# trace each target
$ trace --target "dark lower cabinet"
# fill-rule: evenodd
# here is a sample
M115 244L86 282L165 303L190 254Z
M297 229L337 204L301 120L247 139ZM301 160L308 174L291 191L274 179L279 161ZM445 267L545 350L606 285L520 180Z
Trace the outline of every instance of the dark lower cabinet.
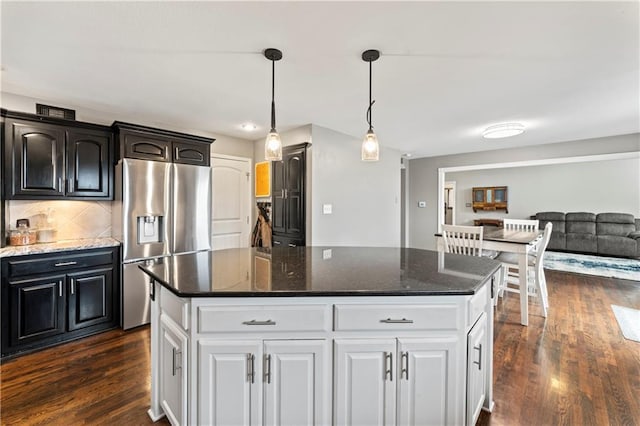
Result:
M16 347L39 341L50 337L59 335L65 332L65 301L63 292L65 279L64 274L51 277L8 282L9 290L9 301L8 306L2 306L10 311L10 345Z
M103 323L108 323L113 321L113 268L109 268L73 274L68 274L68 330L75 330Z
M119 287L119 247L109 247L95 249L3 258L1 263L2 285L0 294L2 330L0 338L2 357L13 356L109 329L119 325L120 294Z

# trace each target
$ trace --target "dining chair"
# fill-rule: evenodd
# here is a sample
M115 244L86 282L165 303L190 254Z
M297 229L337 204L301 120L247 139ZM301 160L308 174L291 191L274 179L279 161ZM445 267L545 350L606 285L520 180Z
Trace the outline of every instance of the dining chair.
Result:
M548 222L544 229L543 234L536 251L532 253L528 260L527 282L528 282L527 290L529 296L534 295L534 291L539 295L541 302L544 317L547 317L547 313L549 305L548 300L548 292L546 284L546 278L544 274L544 255L550 239L552 230L552 223ZM505 292L520 293L518 275L511 272L514 268L518 272L518 256L514 253L509 253L503 252L495 259L501 261L504 269L503 276L494 301L494 305L497 304L498 297L503 297Z
M510 219L503 219L503 226L505 230L509 230L529 232L537 232L539 228L539 220Z
M494 250L487 250L482 248L483 236L483 226L477 226L443 225L443 232L442 232L445 248L445 252L467 255L478 256L494 259L498 256L499 252Z

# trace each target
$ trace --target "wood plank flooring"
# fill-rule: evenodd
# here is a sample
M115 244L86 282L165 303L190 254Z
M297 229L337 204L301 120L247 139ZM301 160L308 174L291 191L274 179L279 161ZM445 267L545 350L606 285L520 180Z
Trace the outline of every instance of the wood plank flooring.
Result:
M519 325L518 295L510 294L498 304L495 318L494 413L481 415L478 425L640 425L640 343L624 340L610 307L614 304L640 309L640 283L547 271L547 277L551 309L547 319L541 318L539 305L533 304L530 309L529 328ZM146 414L149 404L149 329L144 327L129 332L112 331L8 361L0 366L0 424L5 425L76 425L83 424L138 425L153 424ZM165 418L155 424L168 424Z

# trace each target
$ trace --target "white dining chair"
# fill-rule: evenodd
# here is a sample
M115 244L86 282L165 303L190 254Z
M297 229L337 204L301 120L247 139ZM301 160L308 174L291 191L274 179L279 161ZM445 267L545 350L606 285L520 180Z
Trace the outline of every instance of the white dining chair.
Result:
M503 226L505 230L510 230L528 232L537 232L539 229L539 220L510 219L503 219Z
M536 294L540 297L543 313L546 318L549 305L548 300L548 293L543 266L545 252L551 236L552 228L552 224L550 221L545 227L542 237L536 249L528 259L527 282L527 292L529 296ZM497 304L498 297L503 297L505 292L520 293L519 285L518 270L518 255L514 253L509 253L503 252L495 259L501 261L504 269L503 274L503 278L497 292L494 303ZM515 274L511 271L516 270Z
M483 249L483 226L477 226L443 225L443 237L445 252L467 255L478 256L494 259L498 256L499 252L492 250Z

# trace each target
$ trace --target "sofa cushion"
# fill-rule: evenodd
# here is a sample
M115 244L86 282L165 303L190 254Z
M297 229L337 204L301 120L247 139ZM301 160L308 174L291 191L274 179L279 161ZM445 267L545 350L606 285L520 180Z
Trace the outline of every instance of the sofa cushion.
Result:
M596 224L596 231L597 235L609 235L626 237L630 233L635 231L636 229L635 223L633 215L621 213L602 213L597 215Z
M595 234L567 233L566 238L566 250L578 252L591 253L597 253L597 238Z
M566 234L562 232L556 232L553 229L547 248L549 250L566 250ZM553 226L555 227L555 223Z
M595 235L596 233L596 222L595 224L596 215L592 213L576 212L571 213L567 213L565 217L566 217L566 233L592 234Z
M634 239L619 236L599 235L597 238L597 244L598 254L607 255L634 257L639 255L638 250L638 241Z
M542 230L548 222L552 222L553 226L552 235L566 232L565 231L565 214L561 212L540 212L535 215L535 219L539 220L539 226Z
M626 236L629 238L636 239L636 240L640 239L640 231L635 231L630 233Z

